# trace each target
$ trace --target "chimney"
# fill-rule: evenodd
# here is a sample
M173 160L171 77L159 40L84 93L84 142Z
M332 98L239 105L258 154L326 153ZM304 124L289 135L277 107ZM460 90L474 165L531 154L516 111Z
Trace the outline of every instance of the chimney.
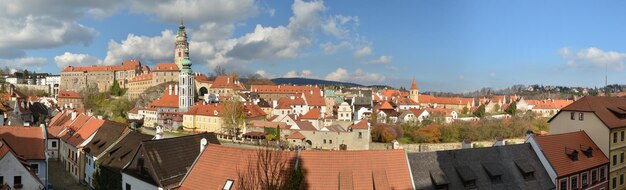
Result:
M295 99L295 96L290 96L290 99L293 100Z
M178 94L179 89L178 91L179 87L178 85L177 85L175 85L175 95L179 95Z
M273 100L272 103L272 108L275 108L277 105L277 100Z
M230 84L230 77L227 77L227 84Z
M495 143L493 144L494 148L496 146L503 146L505 145L504 138L501 136L497 136L495 139Z
M206 138L202 138L200 142L200 153L202 153L204 149L205 149L208 144L208 142Z
M72 111L71 114L71 120L74 121L77 117L77 112L76 111Z
M102 120L103 120L103 116L102 115L98 115L97 118L97 119Z
M169 88L169 95L172 95L172 86L170 83Z
M464 149L468 149L473 148L472 140L469 138L465 138L461 143L461 148Z
M313 95L313 90L310 90L310 94Z
M156 140L163 139L163 127L160 125L159 124L156 128L156 131L154 139Z

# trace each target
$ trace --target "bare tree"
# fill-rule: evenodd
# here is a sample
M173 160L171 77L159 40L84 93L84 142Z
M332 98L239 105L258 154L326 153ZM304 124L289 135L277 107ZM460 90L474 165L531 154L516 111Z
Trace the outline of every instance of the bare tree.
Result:
M251 154L249 154L248 163L243 169L238 169L238 179L237 181L238 189L245 190L274 190L295 189L299 189L302 175L293 175L296 174L302 174L292 168L295 164L295 156L289 152L271 149L260 149Z
M235 100L229 100L219 103L223 106L222 109L222 120L223 126L227 133L232 137L236 137L241 129L245 123L246 116L245 107L239 102Z

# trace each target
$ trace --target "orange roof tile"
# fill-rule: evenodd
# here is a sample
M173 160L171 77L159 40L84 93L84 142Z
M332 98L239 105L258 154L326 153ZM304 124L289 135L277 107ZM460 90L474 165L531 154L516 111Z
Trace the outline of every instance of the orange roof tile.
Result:
M417 117L421 115L425 110L426 112L426 109L409 109L409 111L411 111L415 117Z
M284 98L280 98L277 102L277 105L275 109L291 109L291 106L298 105L305 105L305 101L302 98L298 97L294 97L293 99L290 97L282 97Z
M147 74L144 74L138 75L130 79L129 82L144 81L148 80L152 80L153 76L153 74L151 73Z
M299 140L305 139L305 136L300 133L301 132L296 131L292 133L288 136L287 135L287 139L301 139Z
M235 81L235 78L232 76L217 76L212 85L211 88L229 88L238 90L242 90L245 89L245 88L242 83L238 82L240 81Z
M575 132L551 135L533 137L539 145L542 151L556 172L559 177L566 176L593 168L601 165L608 164L609 160L599 148L583 130ZM571 151L576 150L578 154L578 160L574 161L566 154L566 150L570 149ZM588 157L583 153L589 146L592 150L592 156Z
M320 119L321 115L321 109L319 108L313 108L315 109L310 109L307 113L301 116L301 119L308 119L315 120Z
M159 98L155 100L151 103L151 107L170 107L175 108L179 107L179 97L175 92L177 87L173 86L172 87L172 92L173 93L169 94L169 88L164 91L163 95Z
M212 83L212 81L210 81L206 75L202 74L200 74L196 73L194 76L195 81L198 83Z
M83 97L78 93L74 91L66 90L61 90L58 95L58 98L67 98L78 99Z
M252 92L256 92L260 94L292 94L301 93L301 94L313 92L315 96L315 94L319 94L321 93L319 88L314 86L301 86L281 85L251 85L250 90Z
M257 105L255 105L251 103L247 103L246 105L245 103L245 109L247 112L246 117L249 118L255 118L268 115Z
M270 128L274 128L279 127L282 129L288 129L291 127L284 122L280 122L262 121L256 120L250 122L250 126L255 127Z
M356 129L369 129L369 121L367 119L363 119L357 123L350 126L349 127L349 128Z
M260 150L225 146L209 144L192 166L184 180L181 184L180 190L195 190L218 189L222 189L227 179L235 180L231 189L241 189L239 186L239 176L251 171L257 173L256 167L259 162L259 158ZM295 164L296 153L291 151L276 151L274 155L275 162L285 163L284 168L278 168L281 170L288 171L292 171Z
M195 105L191 108L189 110L185 115L197 115L206 116L221 117L223 106L220 104L199 104Z
M11 146L18 156L28 159L40 160L45 159L45 147L43 130L39 127L32 127L0 126L0 139L4 139Z
M412 84L410 89L413 90L418 90L419 88L418 87L415 79L413 79Z
M178 71L180 70L176 64L174 63L160 63L156 65L156 67L151 71L155 72L164 71Z
M91 117L84 125L77 130L71 135L65 135L62 139L68 143L76 147L77 147L83 142L90 136L94 133L104 124L104 120L96 119L98 118Z
M354 189L386 189L413 189L412 182L404 150L368 150L366 151L301 151L299 164L300 163L303 171L305 171L303 185L309 189L333 189L352 185Z
M392 105L387 101L385 101L379 106L381 107L378 109L385 110L383 109L391 110L389 109L394 109Z

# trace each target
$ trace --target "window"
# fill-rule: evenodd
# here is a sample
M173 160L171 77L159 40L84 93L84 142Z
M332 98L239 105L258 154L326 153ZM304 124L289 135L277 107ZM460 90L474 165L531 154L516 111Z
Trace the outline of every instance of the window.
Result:
M559 182L559 189L562 190L567 190L567 178L563 179L562 178Z
M621 174L620 177L620 185L623 185L624 183L624 174Z
M621 153L620 156L620 163L623 163L624 161L624 153Z
M329 140L329 144L332 144L332 140Z
M571 120L575 120L575 112L571 112Z
M614 132L613 135L613 143L617 143L617 137L618 139L617 135L617 132Z
M230 190L232 187L234 183L234 180L230 179L227 179L225 184L223 188L223 190Z
M31 164L31 166L30 164L31 168L35 174L38 174L38 164Z
M617 155L613 155L612 164L613 166L617 164Z
M597 174L598 171L596 170L592 170L591 173L591 177L592 183L595 183L598 179L597 180L598 175Z
M583 187L586 187L588 184L588 175L587 173L583 173L582 175L581 173L581 182Z
M617 185L617 182L615 177L613 178L612 179L612 189L615 189Z
M571 181L570 185L571 189L577 189L578 187L578 176L573 176L575 177L571 177Z
M625 139L625 131L621 131L621 141L623 142Z
M323 143L326 144L326 139L325 140L324 138Z
M14 183L15 185L20 184L22 184L21 177L22 176L14 176Z
M4 184L4 180L3 176L0 176L0 184Z
M125 190L131 190L131 185L127 183L125 185Z
M582 121L584 120L584 113L579 113L579 120Z
M57 146L57 142L55 141L50 142L53 144L51 144L53 148L56 148Z
M361 139L362 137L362 132L359 132L358 134L358 138Z

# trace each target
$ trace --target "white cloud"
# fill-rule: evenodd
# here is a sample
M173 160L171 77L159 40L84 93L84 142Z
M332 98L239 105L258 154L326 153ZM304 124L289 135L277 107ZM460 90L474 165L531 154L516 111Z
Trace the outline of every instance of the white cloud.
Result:
M275 78L276 78L276 75L274 74L269 73L264 70L258 70L254 73L264 78L270 79Z
M363 47L355 51L354 54L355 57L360 58L370 55L372 52L372 48L370 46L367 46Z
M5 34L0 36L0 57L8 58L25 56L24 50L49 48L56 47L68 44L82 44L86 46L90 44L94 38L99 34L95 29L84 26L75 22L58 20L50 17L34 16L26 16L28 17L10 19L10 18L0 18L0 33Z
M288 71L283 77L290 78L318 78L318 77L314 75L312 71L308 70L300 70L302 71L290 70L292 71Z
M341 68L337 68L336 70L330 73L324 78L325 80L336 81L345 81L348 77L348 71L345 69Z
M358 69L351 75L350 80L353 82L357 82L374 83L378 83L382 82L387 78L383 75L378 73L372 73L366 72L360 69Z
M292 3L293 16L289 19L289 23L288 27L295 30L310 30L319 27L321 21L320 12L327 10L322 0L318 0L307 2L300 0L295 0L293 4Z
M0 11L0 15L3 17L18 18L33 15L44 16L64 20L73 20L87 15L96 18L101 18L112 14L119 9L121 4L125 2L121 0L99 1L87 1L65 0L57 0L53 1L45 0L0 0Z
M612 69L623 70L624 68L624 63L626 60L626 53L613 51L605 51L601 49L594 47L589 47L591 48L582 49L573 54L569 48L563 48L559 50L559 54L566 60L568 65L574 67L589 67L602 68L607 67Z
M175 39L175 35L171 30L166 30L161 32L161 36L150 37L148 36L137 36L133 34L129 34L126 39L119 43L112 40L109 42L107 55L104 61L104 64L110 65L122 63L125 59L136 59L149 61L155 63L165 61L172 62L174 55L173 50Z
M48 62L46 58L38 57L21 57L23 58L7 59L0 59L0 65L13 67L17 67L21 68L33 66L39 66L47 64Z
M194 41L209 41L213 42L214 41L230 38L235 28L233 24L220 24L213 22L210 23L206 23L202 24L196 29L187 29L189 37Z
M326 21L322 26L323 31L328 34L329 34L338 38L347 38L350 31L345 25L349 24L347 23L352 23L355 25L353 26L358 26L359 22L359 18L355 16L351 16L335 15L326 20Z
M353 47L354 46L350 43L346 41L342 41L341 43L335 44L328 42L320 44L320 48L321 48L323 53L326 54L333 54L342 49L352 49Z
M145 13L149 15L156 15L160 20L172 22L176 22L181 19L188 20L193 20L205 22L211 22L228 23L238 21L255 15L258 13L259 9L253 0L176 0L172 1L160 0L134 0L129 2L131 12Z
M59 68L64 68L68 66L76 66L95 65L100 65L102 64L102 60L101 60L96 57L85 54L76 54L68 52L65 52L64 54L53 57L56 63Z
M366 62L368 64L383 64L391 62L393 58L391 57L393 56L381 56L377 59Z

